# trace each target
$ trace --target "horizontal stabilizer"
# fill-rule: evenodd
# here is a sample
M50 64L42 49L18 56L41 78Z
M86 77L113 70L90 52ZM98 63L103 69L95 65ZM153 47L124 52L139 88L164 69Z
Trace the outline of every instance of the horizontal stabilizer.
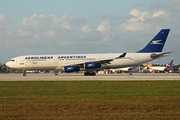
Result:
M151 56L152 59L156 59L161 57L165 57L165 56L169 55L169 53L175 52L173 51L169 51L171 52L158 53L152 53Z

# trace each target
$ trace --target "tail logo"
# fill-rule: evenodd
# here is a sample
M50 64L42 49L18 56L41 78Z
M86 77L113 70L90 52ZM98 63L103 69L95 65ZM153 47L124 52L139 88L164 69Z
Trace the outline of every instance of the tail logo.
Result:
M152 44L164 44L162 43L158 43L163 40L155 40L157 41L152 41L151 45Z

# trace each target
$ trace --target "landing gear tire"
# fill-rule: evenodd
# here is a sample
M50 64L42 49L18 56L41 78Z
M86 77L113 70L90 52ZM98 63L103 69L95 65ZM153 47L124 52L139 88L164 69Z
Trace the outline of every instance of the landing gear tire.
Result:
M23 73L23 76L26 76L26 73Z
M85 72L84 74L85 76L89 76L91 74L89 72Z
M97 74L94 72L92 72L91 75L94 76Z
M96 73L94 72L89 73L91 72L85 72L84 75L87 76L96 76Z

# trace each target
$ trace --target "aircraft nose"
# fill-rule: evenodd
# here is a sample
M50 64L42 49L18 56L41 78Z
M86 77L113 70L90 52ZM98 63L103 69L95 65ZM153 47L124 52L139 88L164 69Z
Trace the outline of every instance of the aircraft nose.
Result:
M10 62L7 62L5 65L9 67L11 67L10 64Z

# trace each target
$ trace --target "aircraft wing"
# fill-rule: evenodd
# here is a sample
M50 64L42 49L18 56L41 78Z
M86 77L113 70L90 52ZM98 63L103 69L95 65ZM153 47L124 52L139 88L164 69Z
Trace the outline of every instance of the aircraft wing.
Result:
M171 52L158 53L152 53L151 56L152 59L156 59L162 57L169 55L169 53L175 52L173 51L169 51Z
M104 64L108 63L106 64L110 64L110 61L114 61L113 60L122 58L126 56L126 53L123 53L123 54L117 57L113 58L111 58L99 59L91 61L88 62L94 62Z
M101 59L91 60L78 62L74 63L70 63L62 65L60 66L80 66L81 67L82 66L83 68L84 63L87 62L91 62L103 64L112 64L110 62L116 59L120 59L126 56L126 53L121 54L120 56L113 58L107 58Z

